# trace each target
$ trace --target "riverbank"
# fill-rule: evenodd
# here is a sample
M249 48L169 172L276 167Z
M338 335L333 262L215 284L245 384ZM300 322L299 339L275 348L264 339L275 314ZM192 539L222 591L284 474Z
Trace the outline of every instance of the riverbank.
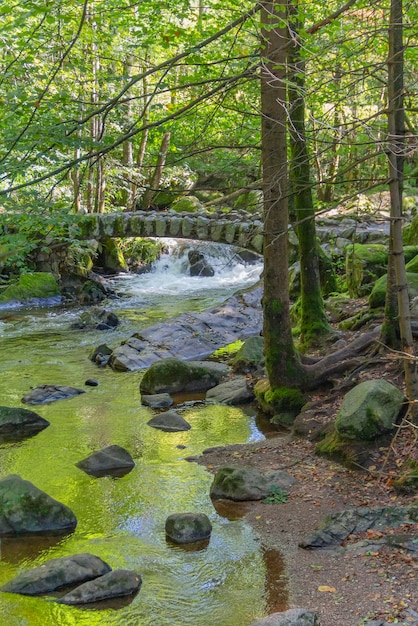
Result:
M375 454L372 465L360 471L348 469L334 461L316 456L314 442L283 435L252 444L235 445L206 450L197 461L214 473L222 465L243 465L255 467L260 471L284 469L298 480L289 495L288 501L280 504L266 504L261 502L234 503L228 506L228 514L235 510L236 515L242 515L255 530L265 551L276 550L282 554L285 565L283 586L287 593L270 606L270 613L300 606L315 611L320 618L321 626L355 626L363 623L364 619L379 619L385 622L409 625L417 623L408 611L418 611L417 592L418 559L414 555L398 548L385 546L380 550L372 546L362 552L347 550L343 545L331 550L306 550L299 547L299 543L317 528L328 515L356 507L401 506L418 502L417 496L396 493L392 487L393 477L405 446L414 445L413 432L404 432L391 448L381 448ZM369 531L349 538L345 543L348 547L359 541L381 539L385 533ZM402 526L400 531L417 541L418 523ZM331 403L325 393L323 399L331 417L341 398L334 396ZM222 502L213 502L218 510L222 515Z

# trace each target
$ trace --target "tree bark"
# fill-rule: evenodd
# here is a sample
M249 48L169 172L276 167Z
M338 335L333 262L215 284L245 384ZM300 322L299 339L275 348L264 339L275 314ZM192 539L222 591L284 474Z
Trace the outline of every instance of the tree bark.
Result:
M410 315L410 308L402 236L402 202L403 166L405 147L404 87L403 80L404 69L403 40L403 7L402 0L391 0L389 35L388 75L388 157L389 165L391 208L391 230L392 252L395 280L395 289L397 294L398 318L401 349L406 356L404 360L405 381L408 398L411 403L411 408L416 418L418 414L414 403L418 397L418 379Z
M151 204L161 180L169 146L170 142L171 132L166 132L162 140L159 154L154 171L149 183L149 186L142 199L142 208L146 209L150 208Z
M293 16L292 32L293 32L292 44L289 48L289 87L288 91L289 109L289 130L291 159L290 172L291 195L293 200L293 209L295 216L295 228L298 238L301 286L300 340L303 346L307 346L319 337L330 332L330 328L326 315L321 290L318 247L316 234L315 213L312 192L310 165L310 158L306 139L305 116L305 64L302 58L300 42L298 34L300 27L298 20L298 2L294 0L291 8Z
M288 207L287 203L288 187L287 144L287 102L286 89L288 38L287 13L287 0L279 0L271 2L264 2L261 6L262 43L261 84L263 192L264 196L264 290L263 302L266 366L271 389L286 386L300 387L303 376L303 368L294 346L291 328L288 286Z

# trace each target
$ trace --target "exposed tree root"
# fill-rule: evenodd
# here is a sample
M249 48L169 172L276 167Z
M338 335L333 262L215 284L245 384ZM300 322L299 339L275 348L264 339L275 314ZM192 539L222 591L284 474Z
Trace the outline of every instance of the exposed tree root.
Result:
M340 373L362 365L371 357L359 356L359 354L378 340L381 328L379 326L368 332L363 334L348 345L339 350L327 355L315 363L305 363L302 365L305 375L304 386L309 389L313 389L328 381Z

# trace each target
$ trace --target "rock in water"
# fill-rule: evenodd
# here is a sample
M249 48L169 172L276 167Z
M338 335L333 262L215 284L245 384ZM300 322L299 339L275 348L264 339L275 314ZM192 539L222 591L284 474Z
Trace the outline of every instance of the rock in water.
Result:
M12 593L27 595L39 595L50 592L63 587L77 585L104 575L111 570L110 566L98 557L90 554L77 554L77 555L52 559L44 563L40 566L29 570L16 577L1 588L2 591Z
M154 428L167 432L179 432L186 431L191 429L191 425L180 415L174 411L166 411L150 419L147 424Z
M46 384L37 387L23 396L22 401L23 403L32 405L45 404L64 399L85 393L86 391L67 386L50 385Z
M89 474L97 477L109 474L113 475L122 472L126 474L136 465L128 451L118 445L111 445L87 457L75 465Z
M85 583L62 597L59 601L60 604L73 605L84 604L97 602L112 598L130 595L139 591L142 583L141 576L129 570L124 570L114 570L100 577Z
M181 544L191 543L206 540L210 538L212 527L210 520L205 514L183 513L181 514L172 514L166 519L165 528L167 537L176 543Z
M49 426L49 422L34 412L30 410L22 408L16 408L0 406L0 438L11 438L18 439L32 436L42 430Z
M65 534L74 530L77 524L77 520L74 514L68 507L54 499L28 481L24 480L19 475L10 475L0 481L0 536L35 535L58 535Z

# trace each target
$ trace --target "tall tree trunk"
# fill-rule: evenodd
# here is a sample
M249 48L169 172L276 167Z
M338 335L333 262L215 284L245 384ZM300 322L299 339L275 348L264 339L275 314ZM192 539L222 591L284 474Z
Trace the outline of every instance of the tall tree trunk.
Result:
M124 184L121 196L121 204L128 210L132 210L133 204L132 165L133 167L133 145L131 139L124 141L122 148L123 149L122 162L124 166ZM132 102L129 98L128 101L125 105L125 130L127 131L132 126L133 118ZM132 57L128 56L124 64L124 74L126 79L130 79L132 74Z
M131 193L132 199L132 210L135 210L137 206L138 194L138 183L142 176L142 170L145 159L146 151L148 140L149 130L146 128L141 134L141 141L136 155L135 162L136 167L135 170L135 179L132 183L132 189ZM142 93L144 100L144 105L141 117L142 117L142 123L146 126L149 121L149 109L150 97L148 93L148 81L145 75L142 81ZM142 71L145 71L148 60L148 55L145 58L145 65Z
M402 203L403 165L405 149L405 138L404 91L403 76L404 72L403 19L403 9L402 0L391 0L389 35L388 80L388 149L391 207L391 230L392 252L395 280L395 289L397 296L399 329L401 349L407 356L404 361L405 379L407 394L409 399L413 404L418 398L418 382L417 371L410 317L410 308L402 236ZM411 404L415 416L418 415L415 405Z
M322 335L329 334L330 328L326 315L321 290L318 247L316 234L315 213L310 176L310 158L307 147L305 121L305 64L301 56L300 41L298 35L300 28L298 21L298 4L296 0L291 7L293 18L292 30L293 34L292 44L289 48L289 87L288 91L289 109L289 130L291 159L290 170L291 193L293 200L293 209L296 221L295 228L298 238L301 285L301 310L300 323L301 333L300 338L303 345L308 345Z
M302 369L292 338L289 304L288 283L288 207L287 202L288 188L287 143L286 130L287 120L286 73L288 43L287 10L287 0L272 1L261 4L261 31L262 43L261 86L263 186L264 200L264 294L263 298L265 350L268 378L272 389L284 386L299 386Z
M166 132L162 140L158 158L153 174L150 179L149 186L143 197L142 204L142 209L148 209L151 205L157 189L161 181L162 176L171 137L171 132Z

